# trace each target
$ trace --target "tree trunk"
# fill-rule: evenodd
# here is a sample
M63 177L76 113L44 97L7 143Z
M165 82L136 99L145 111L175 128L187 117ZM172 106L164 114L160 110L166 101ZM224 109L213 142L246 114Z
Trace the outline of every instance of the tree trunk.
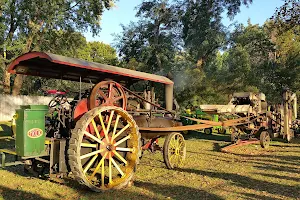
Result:
M16 96L20 94L20 91L23 83L24 77L24 76L25 75L17 74L14 80L13 88L12 93L13 96ZM31 36L27 39L27 43L25 47L22 51L22 54L26 53L30 51L33 40L34 34L31 35L33 36Z
M16 96L20 94L20 91L22 86L23 80L23 76L25 75L17 74L15 78L13 87L12 94L14 96Z
M4 72L3 77L3 90L5 94L10 94L10 72L9 74L5 68L3 71Z

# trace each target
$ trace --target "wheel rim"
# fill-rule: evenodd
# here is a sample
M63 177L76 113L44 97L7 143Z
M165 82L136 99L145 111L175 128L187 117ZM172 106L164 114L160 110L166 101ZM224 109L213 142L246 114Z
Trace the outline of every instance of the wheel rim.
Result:
M220 127L219 132L220 134L224 134L225 133L225 129L221 128Z
M102 106L115 106L120 107L126 110L127 100L125 93L121 85L116 82L112 81L103 81L99 83L93 88L91 93L89 97L89 109L92 109L101 105Z
M206 134L210 134L211 132L211 130L210 129L206 129L204 130Z
M90 187L102 190L110 189L116 187L130 179L137 163L138 149L138 131L134 121L125 111L120 108L114 107L101 107L94 109L92 113L88 112L86 117L88 118L82 128L83 132L79 146L80 150L78 152L80 161L81 171L85 182L87 182L89 187ZM88 132L90 124L91 126L92 124L94 132Z
M173 135L171 139L170 140L168 147L168 154L169 162L172 168L182 166L183 163L185 159L186 152L186 148L184 138L180 133Z

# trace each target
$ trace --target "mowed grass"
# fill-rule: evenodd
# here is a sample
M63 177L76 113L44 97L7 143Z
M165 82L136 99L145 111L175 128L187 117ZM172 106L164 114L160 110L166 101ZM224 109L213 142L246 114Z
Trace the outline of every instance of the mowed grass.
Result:
M9 167L0 170L0 199L79 199L83 200L94 199L296 199L300 199L300 140L295 140L295 142L290 144L279 142L273 142L268 150L264 150L258 145L252 145L235 148L232 153L221 153L220 149L229 144L229 135L205 135L202 133L194 133L187 137L186 143L187 147L187 156L185 164L181 169L172 170L168 170L163 162L163 158L160 152L153 154L145 152L136 173L134 185L128 188L120 190L101 193L92 192L70 179L63 180L59 179L51 180L43 180L25 175L21 166L13 167Z

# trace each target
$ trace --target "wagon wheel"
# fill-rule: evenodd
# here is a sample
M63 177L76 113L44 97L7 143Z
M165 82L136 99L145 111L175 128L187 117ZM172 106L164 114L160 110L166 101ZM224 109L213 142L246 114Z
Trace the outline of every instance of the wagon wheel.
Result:
M123 110L126 110L127 100L126 95L121 85L116 82L112 81L102 81L95 85L90 94L88 102L89 104L89 108L90 110L101 105L104 106L115 106L123 108Z
M139 134L137 125L131 116L121 108L113 106L101 106L91 110L84 114L76 124L75 128L73 129L68 152L71 170L77 180L95 191L101 191L111 189L118 189L127 186L133 177L137 162L138 162L139 144ZM94 132L89 132L87 131L90 124L94 127ZM108 116L109 120L105 122L104 118Z
M186 155L186 147L184 138L181 133L173 132L167 136L164 143L163 154L164 161L167 167L167 168L171 169L179 167L182 165L185 159Z
M262 131L260 135L260 144L262 148L268 148L270 143L270 135L268 131Z

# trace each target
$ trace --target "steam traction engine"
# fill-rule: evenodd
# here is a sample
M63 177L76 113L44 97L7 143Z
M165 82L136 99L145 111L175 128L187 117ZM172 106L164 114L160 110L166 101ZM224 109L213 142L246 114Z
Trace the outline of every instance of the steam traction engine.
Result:
M185 159L186 149L184 139L180 132L168 128L180 125L175 119L175 114L173 110L173 82L165 77L145 73L81 60L48 53L32 52L20 56L10 64L8 71L13 73L84 82L96 83L93 88L82 93L80 83L80 90L77 96L71 99L62 94L55 96L49 103L47 107L35 105L21 106L21 109L17 110L16 152L12 152L24 163L27 170L40 175L47 173L51 175L58 175L71 174L81 183L96 191L121 188L127 185L132 179L143 150L149 150L153 152L160 148L157 143L158 138L166 136L163 151L164 160L168 168L180 167ZM142 93L134 92L127 88L139 81L146 81L165 84L165 109L159 105L153 89ZM153 131L153 128L163 128L163 131ZM1 152L9 152L2 149Z

